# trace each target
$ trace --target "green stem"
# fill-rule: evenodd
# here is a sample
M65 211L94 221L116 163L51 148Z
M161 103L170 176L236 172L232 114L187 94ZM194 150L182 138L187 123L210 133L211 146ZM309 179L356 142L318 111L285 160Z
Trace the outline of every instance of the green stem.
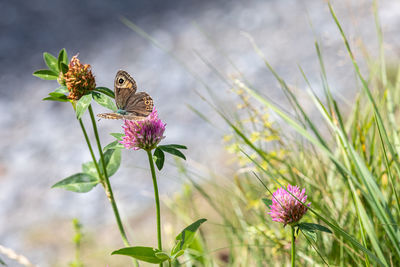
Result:
M89 139L84 125L81 119L79 119L79 122L83 133L88 147L94 164L98 174L101 180L101 173L95 156Z
M124 245L128 247L130 245L121 220L116 202L113 193L110 182L108 176L104 157L97 128L96 122L93 111L93 110L90 104L88 108L90 115L95 136L103 169L103 174L102 176L99 167L97 169L107 196L111 204L117 223ZM136 267L140 265L138 263L135 259L134 263Z
M293 226L291 226L291 237L292 235L291 242L291 267L295 267L295 254L296 256L295 251L295 227Z
M154 189L155 199L156 204L157 220L157 229L158 249L161 250L162 250L161 232L161 223L160 208L159 195L158 190L157 181L156 177L154 164L151 152L150 150L145 151L147 152L149 162L151 170L152 177ZM160 267L162 266L162 262L160 265Z

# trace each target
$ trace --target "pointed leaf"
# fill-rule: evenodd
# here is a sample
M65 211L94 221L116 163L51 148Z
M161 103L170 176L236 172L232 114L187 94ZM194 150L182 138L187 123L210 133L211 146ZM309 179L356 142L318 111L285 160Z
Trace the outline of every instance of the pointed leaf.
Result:
M90 94L88 94L83 96L77 101L76 106L76 111L77 119L80 119L84 113L88 108L90 104L92 99L92 95Z
M170 259L170 257L167 253L163 252L157 252L156 251L155 256L160 259L165 261L166 260Z
M208 220L205 219L200 219L198 220L187 227L176 237L177 242L171 253L172 255L176 254L179 250L184 250L193 242L196 231L197 231L201 224Z
M82 165L82 172L90 175L94 177L98 178L98 175L94 162L92 161L84 163Z
M184 250L179 250L174 254L173 253L172 258L175 259L179 257L184 254Z
M58 78L58 73L55 72L51 70L38 70L33 73L33 76L35 76L44 80L57 80Z
M48 94L50 95L50 96L58 98L63 97L65 97L66 98L65 94L57 92L52 92Z
M57 63L59 70L62 70L61 63L63 63L67 65L68 65L68 58L67 53L65 48L61 49L63 50L60 50L58 57L58 61Z
M324 226L318 224L310 223L301 223L297 225L300 229L305 229L311 231L320 231L330 233L332 233L332 231L328 228Z
M63 74L67 73L69 68L68 65L62 62L60 64L61 71Z
M61 86L59 87L53 91L57 93L68 94L69 92L66 86Z
M269 208L272 204L272 200L271 199L263 198L262 197L262 202Z
M143 261L150 263L157 264L164 262L165 260L161 259L156 256L156 253L163 252L159 250L154 248L149 247L137 246L135 247L128 247L117 250L112 252L111 254L114 255L121 255L130 256L138 260Z
M112 142L105 146L103 149L104 152L108 150L121 149L125 147L120 143L119 144L119 140L116 140Z
M100 105L115 112L117 111L117 108L115 103L113 99L103 94L96 92L92 92L93 99Z
M44 52L43 55L44 60L49 69L57 73L59 72L58 66L57 62L58 62L57 58L50 54L51 53Z
M156 148L153 155L155 159L156 167L157 165L158 170L161 170L163 167L165 159L165 156L162 150L158 148Z
M186 160L186 158L182 152L177 149L167 145L161 145L157 147L159 148L165 152L166 152L179 157L185 160Z
M51 96L44 98L43 99L43 100L50 101L66 102L70 101L69 100L66 95L65 95L61 93L53 92L49 94Z
M106 167L108 177L110 177L114 174L115 174L119 167L120 167L121 159L121 149L108 149L104 154L104 159ZM101 171L103 175L104 174L103 165L100 158L99 163L100 172Z
M115 95L113 91L108 88L104 87L97 87L93 90L100 93L101 93L110 97L114 99L115 97Z
M165 147L169 147L179 149L187 149L187 147L183 145L175 144L169 144L167 145L162 145Z
M52 188L62 188L71 191L80 193L84 193L88 192L94 188L100 181L97 178L90 175L86 173L77 173L62 180L52 186Z
M8 266L7 265L0 257L0 264L4 266Z
M122 133L111 133L109 134L117 139L117 140L122 141L123 139L121 138L125 135Z
M318 241L317 240L317 233L316 235L315 231L311 231L306 229L300 229L303 234L309 239L310 239L314 242Z

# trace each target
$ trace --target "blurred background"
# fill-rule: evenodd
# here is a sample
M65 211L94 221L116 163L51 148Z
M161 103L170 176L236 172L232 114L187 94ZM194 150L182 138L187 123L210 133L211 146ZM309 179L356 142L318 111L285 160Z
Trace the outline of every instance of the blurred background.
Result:
M304 88L304 82L297 64L302 66L312 84L319 82L318 60L314 47L315 38L321 41L329 78L335 94L349 98L356 93L352 89L355 78L337 30L324 0L301 1L289 0L210 1L178 0L157 1L153 0L80 1L4 0L0 2L0 113L0 202L0 245L12 248L40 266L65 266L73 257L72 239L73 233L71 220L76 217L83 223L87 238L95 245L91 258L103 257L102 263L88 266L127 266L116 261L119 256L109 256L109 252L122 246L112 212L102 189L98 187L85 195L51 188L54 183L80 170L82 163L91 159L70 104L41 101L59 84L41 80L31 75L35 70L45 68L42 52L56 53L66 47L69 58L78 53L81 62L92 66L97 85L112 88L115 74L120 68L128 71L136 80L140 91L147 91L153 98L160 117L167 124L165 144L176 143L188 145L186 165L207 166L209 171L216 170L229 174L227 155L221 141L224 127L216 113L195 92L207 95L204 84L211 89L222 105L229 105L235 96L210 65L214 66L223 76L236 76L238 72L229 61L233 62L247 79L265 95L284 105L278 85L243 33L250 34L273 66L294 88ZM121 168L111 181L122 216L132 241L151 246L155 237L153 223L154 209L151 179L143 151L123 151ZM374 53L377 43L370 1L352 0L348 1L332 1L344 29L353 43L367 53ZM388 58L398 58L400 51L400 3L395 1L383 0L380 5L379 13L386 41ZM163 200L168 199L181 189L182 181L175 169L173 160L169 159L169 163L159 175L160 191ZM122 131L120 121L98 121L103 146L113 139L108 133ZM133 22L161 44L164 50L159 49L121 22L121 16ZM220 127L215 128L189 109L188 105L193 106ZM95 108L95 113L106 112L98 104ZM20 266L2 257L11 266ZM173 223L166 219L165 228Z

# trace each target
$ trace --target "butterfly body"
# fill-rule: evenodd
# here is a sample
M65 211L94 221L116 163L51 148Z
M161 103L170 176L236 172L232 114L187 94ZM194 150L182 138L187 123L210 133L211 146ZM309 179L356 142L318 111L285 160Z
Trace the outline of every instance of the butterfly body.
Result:
M116 113L123 115L126 115L128 112L127 111L122 109L118 109Z
M109 119L141 120L146 118L153 110L153 100L147 93L143 92L137 92L137 86L135 80L125 71L121 70L117 72L114 83L115 102L118 109L116 113L108 113L98 114L97 116L102 118Z

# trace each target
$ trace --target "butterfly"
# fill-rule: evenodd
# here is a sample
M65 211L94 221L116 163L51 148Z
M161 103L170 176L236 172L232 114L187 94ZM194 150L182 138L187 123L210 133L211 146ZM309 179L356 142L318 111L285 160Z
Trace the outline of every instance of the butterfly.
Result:
M118 109L116 113L107 113L97 114L98 117L108 119L142 120L145 119L153 110L153 100L147 93L143 92L137 92L137 85L134 79L125 71L119 70L116 75L114 82L114 87L115 99L116 105Z

